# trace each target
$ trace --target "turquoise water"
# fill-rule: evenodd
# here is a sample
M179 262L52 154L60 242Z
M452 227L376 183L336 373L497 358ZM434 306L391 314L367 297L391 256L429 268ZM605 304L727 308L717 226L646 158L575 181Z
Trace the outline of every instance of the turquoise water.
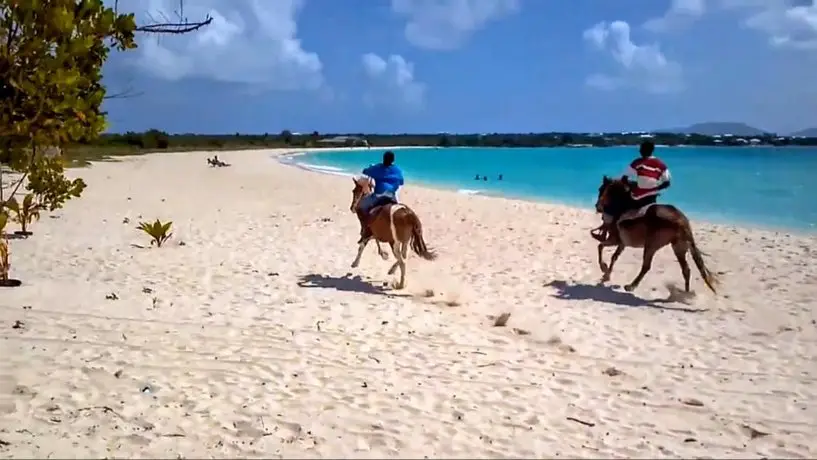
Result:
M672 186L659 200L676 205L692 217L713 222L750 224L774 228L817 231L817 149L760 147L733 148L659 147L655 153L668 164L672 173ZM628 163L637 156L637 147L617 147L613 148L428 148L395 150L397 163L404 171L407 182L456 189L464 193L481 193L562 203L592 209L602 175L620 175ZM330 172L357 173L364 167L381 160L383 149L368 149L352 151L319 151L293 158L298 164ZM475 180L475 175L488 176L488 181Z

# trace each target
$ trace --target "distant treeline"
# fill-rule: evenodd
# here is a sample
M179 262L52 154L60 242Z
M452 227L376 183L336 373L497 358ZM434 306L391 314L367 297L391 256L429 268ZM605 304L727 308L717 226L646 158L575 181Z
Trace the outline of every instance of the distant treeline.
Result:
M170 134L154 129L144 132L129 132L122 134L105 134L95 141L82 145L88 147L159 150L166 149L199 149L203 150L296 147L327 147L368 145L373 147L394 146L487 147L550 147L581 146L604 147L640 144L645 138L641 133L610 133L594 134L572 133L478 134L374 134L355 133L351 134L296 133L286 130L276 134L243 134L239 133L222 135L190 134ZM694 134L652 133L652 139L657 145L721 146L762 145L785 146L817 146L817 138L784 137L770 134L757 136L711 136Z

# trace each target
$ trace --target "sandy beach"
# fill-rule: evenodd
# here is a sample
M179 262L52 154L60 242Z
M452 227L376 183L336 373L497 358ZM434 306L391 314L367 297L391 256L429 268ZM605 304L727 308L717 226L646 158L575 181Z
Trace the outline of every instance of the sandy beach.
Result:
M89 183L83 196L32 225L32 238L11 241L12 276L23 281L21 288L0 288L1 359L0 364L0 456L7 458L541 458L545 457L612 458L815 458L817 443L817 237L693 222L697 240L723 282L718 297L709 292L693 270L694 297L670 296L666 283L682 284L681 272L670 249L660 251L649 274L633 296L620 288L639 271L641 251L628 249L619 260L610 287L600 286L594 241L586 234L600 219L589 210L405 186L400 197L422 218L427 242L441 253L434 263L410 255L406 290L390 290L389 261L380 260L371 244L357 270L349 267L355 255L359 224L349 211L352 183L348 178L320 174L281 164L271 157L285 151L219 152L232 168L209 168L203 152L139 156L69 171ZM134 228L139 221L173 220L174 237L161 248L149 248L148 237ZM495 327L495 317L509 312L507 326Z

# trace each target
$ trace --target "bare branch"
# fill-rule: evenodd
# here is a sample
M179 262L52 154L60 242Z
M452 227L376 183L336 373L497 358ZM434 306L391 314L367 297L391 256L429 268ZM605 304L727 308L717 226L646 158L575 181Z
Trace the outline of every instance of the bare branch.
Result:
M139 92L135 91L132 87L129 87L124 90L120 91L110 94L106 94L104 97L105 100L114 99L123 99L132 98L140 96L145 93L140 91Z
M179 4L178 9L173 11L177 18L175 21L172 21L161 11L155 13L161 17L161 21L157 21L149 12L146 13L149 23L143 25L137 26L136 31L146 33L179 35L193 32L210 24L213 19L209 14L202 21L194 22L189 22L184 15L184 0L179 0ZM123 99L141 96L143 92L134 91L132 87L129 87L124 90L104 96L104 99ZM114 1L114 10L118 12L118 0Z
M208 15L204 21L192 23L183 22L179 23L158 23L145 25L137 27L135 31L148 33L171 34L183 34L195 31L203 27L208 25L212 22L212 18Z
M184 34L192 32L210 24L214 18L208 15L201 21L195 22L189 22L184 15L184 0L179 0L179 8L175 12L178 20L173 22L162 12L157 13L162 16L163 22L158 22L154 20L150 14L146 15L150 18L150 23L136 27L136 31L145 33L168 34Z

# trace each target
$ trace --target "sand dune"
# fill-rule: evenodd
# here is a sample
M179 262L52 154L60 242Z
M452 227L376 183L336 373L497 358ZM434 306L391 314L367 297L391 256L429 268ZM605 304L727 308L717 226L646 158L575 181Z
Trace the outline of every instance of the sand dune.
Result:
M722 273L722 295L712 296L695 273L695 298L669 302L666 283L681 283L680 271L670 250L660 252L650 273L634 295L598 285L594 243L586 235L598 218L586 210L408 187L401 196L423 219L427 240L442 254L437 262L408 259L408 288L402 293L388 289L388 265L369 247L359 269L351 270L358 225L348 210L352 181L277 164L270 151L220 153L232 168L207 168L204 153L153 155L102 163L74 172L89 184L84 196L33 225L33 238L12 241L12 274L25 285L0 291L3 359L0 363L0 455L10 458L413 457L461 458L546 457L759 457L814 458L817 454L817 261L817 237L695 223L696 235L714 271ZM135 223L158 218L174 221L174 237L161 249L133 247L148 244ZM617 266L612 285L627 283L637 272L641 253L628 249ZM493 327L495 316L510 312L506 327Z

